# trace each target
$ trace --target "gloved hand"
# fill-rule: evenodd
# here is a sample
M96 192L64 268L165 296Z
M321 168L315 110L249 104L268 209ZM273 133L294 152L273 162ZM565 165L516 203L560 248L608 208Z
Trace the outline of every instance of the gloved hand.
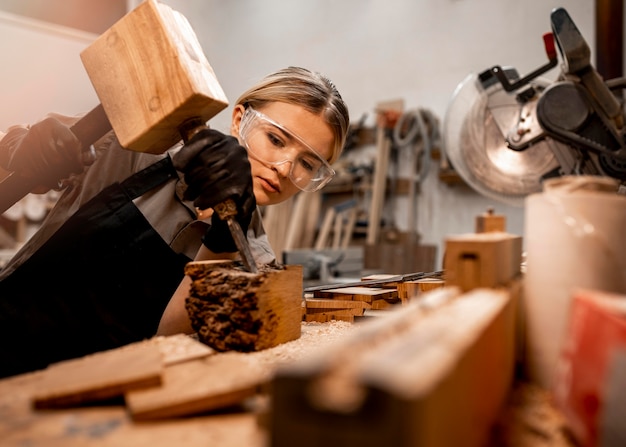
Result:
M234 201L237 207L236 219L245 234L252 218L252 214L256 208L250 165L246 150L234 137L225 135L218 131L206 128L195 134L173 158L173 164L179 171L183 172L187 188L184 194L184 200L193 200L194 206L200 209L212 208L230 198ZM237 248L228 228L227 222L223 221L214 213L211 219L212 225L203 238L204 245L215 253L236 252Z
M34 192L45 192L59 185L59 181L65 179L74 173L80 173L84 169L84 165L92 163L93 159L89 157L84 158L81 144L69 127L53 117L49 117L27 128L21 127L12 127L0 142L0 166L9 171L15 172L27 179L32 179L36 181L38 186Z

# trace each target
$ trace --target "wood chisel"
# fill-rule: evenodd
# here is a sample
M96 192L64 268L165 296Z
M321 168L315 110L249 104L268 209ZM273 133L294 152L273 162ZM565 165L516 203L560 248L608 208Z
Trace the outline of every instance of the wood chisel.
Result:
M240 254L242 262L246 270L252 273L257 273L258 270L249 245L247 238L238 222L235 218L237 214L237 208L235 202L231 199L227 199L213 207L214 211L218 214L219 218L226 221L232 237ZM208 129L208 127L201 118L193 118L186 121L178 128L183 140L186 144L195 134L204 129ZM201 209L198 214L201 215Z

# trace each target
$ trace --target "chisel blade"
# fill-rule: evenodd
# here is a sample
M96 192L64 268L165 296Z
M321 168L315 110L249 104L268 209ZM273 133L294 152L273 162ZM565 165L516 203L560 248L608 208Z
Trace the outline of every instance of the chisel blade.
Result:
M257 273L258 270L246 237L240 225L234 218L230 217L227 221L231 234L241 256L245 269L252 273Z

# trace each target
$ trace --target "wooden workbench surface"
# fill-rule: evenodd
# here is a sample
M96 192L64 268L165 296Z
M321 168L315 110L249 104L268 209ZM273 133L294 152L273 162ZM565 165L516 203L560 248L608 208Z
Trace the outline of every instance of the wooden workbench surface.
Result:
M0 380L0 446L88 447L107 446L126 447L146 446L155 447L181 445L188 447L202 446L231 447L267 447L270 443L266 426L268 402L264 397L251 400L244 405L185 418L169 418L158 421L137 422L133 420L124 402L120 401L106 405L48 410L36 410L32 408L31 397L43 379L43 371L31 373ZM572 446L561 416L553 407L547 392L533 385L518 382L513 389L508 404L494 427L493 438L488 447L563 447ZM340 321L325 323L303 323L302 338L267 350L242 355L260 367L272 369L284 364L301 359L329 346L353 330L356 325Z
M266 406L262 399L253 400L247 405L185 418L170 418L159 421L134 422L122 400L106 405L77 407L68 409L38 410L32 409L32 395L39 388L44 377L43 370L0 380L0 446L38 446L81 447L102 446L133 447L147 445L154 447L181 445L188 447L200 446L233 447L259 447L268 445L268 436L263 424ZM332 343L352 329L352 325L345 322L334 321L327 323L302 323L302 338L267 350L239 355L244 356L253 364L270 371L282 364L300 359ZM219 356L227 354L216 353L210 355Z

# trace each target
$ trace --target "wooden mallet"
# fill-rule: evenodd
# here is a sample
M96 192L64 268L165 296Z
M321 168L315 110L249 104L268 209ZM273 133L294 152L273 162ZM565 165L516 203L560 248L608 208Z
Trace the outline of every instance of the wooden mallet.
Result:
M130 150L157 154L165 151L182 139L186 141L196 132L206 126L207 121L228 106L228 101L188 21L182 14L155 0L146 0L107 30L81 53L81 59L100 101L99 105L70 127L86 149L113 128L122 147ZM37 181L11 173L0 185L0 214L5 211L37 186ZM215 207L219 215L228 222L246 267L249 271L257 272L246 239L234 218L237 209L231 199Z

